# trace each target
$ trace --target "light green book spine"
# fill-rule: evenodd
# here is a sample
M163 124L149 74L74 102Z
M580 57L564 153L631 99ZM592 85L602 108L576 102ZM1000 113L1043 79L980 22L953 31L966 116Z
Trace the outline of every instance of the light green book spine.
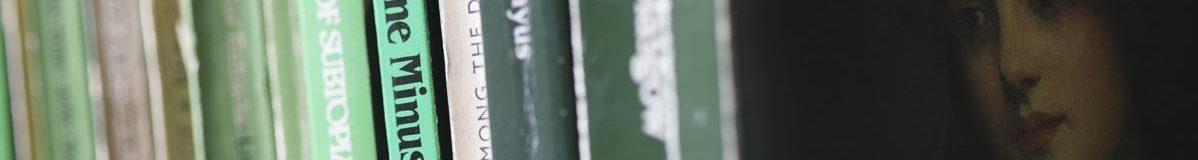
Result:
M266 31L266 49L267 73L270 77L271 97L271 107L274 125L274 154L281 160L304 160L311 159L305 151L309 145L303 136L305 121L304 100L302 59L297 48L299 40L297 34L299 29L296 24L296 2L291 0L263 0L262 5L265 9L264 16Z
M25 32L31 34L25 36L26 44L25 56L28 84L27 92L32 146L32 159L67 160L94 159L96 155L93 135L92 110L89 98L87 64L87 46L85 36L82 0L59 0L55 1L39 0L27 0L18 3L24 5L21 13Z
M384 123L383 131L385 135L385 151L389 159L404 160L437 160L441 157L439 149L434 97L435 93L432 76L431 55L430 47L430 35L425 0L371 0L373 9L370 13L373 18L373 40L377 54L380 87L378 91L382 98L380 107L383 113L381 118Z
M263 12L265 28L270 95L270 102L273 118L275 142L275 153L278 159L285 160L298 159L302 160L311 159L307 151L309 146L304 136L305 120L304 109L305 103L301 61L297 43L299 42L296 21L296 3L291 0L264 0L265 11Z
M197 40L196 50L199 62L200 87L206 152L207 158L226 160L260 160L275 159L271 111L268 103L267 80L262 19L262 2L250 0L193 0Z
M303 0L298 3L297 9L303 60L304 77L307 103L308 118L312 159L378 159L376 149L372 108L372 97L370 85L370 74L366 40L364 0Z

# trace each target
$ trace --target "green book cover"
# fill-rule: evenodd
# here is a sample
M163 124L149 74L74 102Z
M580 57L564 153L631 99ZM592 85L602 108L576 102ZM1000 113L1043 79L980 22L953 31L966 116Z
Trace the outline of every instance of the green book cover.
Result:
M262 1L242 0L193 0L197 40L196 51L199 62L199 75L206 153L208 159L225 159L258 160L275 159L271 112L268 101L262 18Z
M413 160L437 160L441 158L434 97L435 92L433 82L432 55L430 48L429 13L426 9L428 6L424 0L371 0L372 11L366 16L371 18L371 46L376 55L379 87L377 91L381 96L377 111L381 111L382 133L385 138L380 138L384 144L378 148L390 159Z
M95 98L99 101L100 111L104 121L101 130L107 143L98 147L107 147L107 159L153 159L152 133L151 133L149 88L139 16L139 4L137 0L90 0L90 13L94 20L90 21L94 32L95 55L96 69L99 83L97 87L100 91Z
M17 2L20 6L21 25L27 35L23 35L26 47L23 53L27 80L26 93L30 134L32 159L70 160L81 159L92 159L96 157L92 118L93 113L89 97L87 62L88 46L86 42L83 1L59 1L27 0Z
M370 74L366 40L364 2L356 0L306 0L296 4L301 43L302 61L307 103L306 107L310 138L312 159L376 159L375 136L370 79Z
M502 160L562 160L578 158L577 138L570 67L569 18L567 2L558 0L497 0L493 1L481 1L482 20L485 43L488 102L490 106L491 130L494 158Z
M736 159L731 126L731 94L728 69L727 41L717 20L723 13L714 0L621 0L599 1L571 0L571 9L574 49L576 93L578 97L580 152L582 159L660 159L675 160Z
M195 53L195 40L191 14L191 2L187 0L141 0L139 5L144 44L146 49L145 54L148 73L148 81L150 85L150 111L155 155L155 159L189 160L194 159L205 159L204 150L202 116L199 104L198 69L199 65Z
M311 159L307 151L309 147L304 133L307 123L305 118L306 108L300 106L306 106L304 87L302 61L299 49L298 27L296 23L296 3L291 0L264 0L263 4L266 10L263 12L266 47L270 102L275 141L275 153L278 159ZM321 129L313 133L324 133Z

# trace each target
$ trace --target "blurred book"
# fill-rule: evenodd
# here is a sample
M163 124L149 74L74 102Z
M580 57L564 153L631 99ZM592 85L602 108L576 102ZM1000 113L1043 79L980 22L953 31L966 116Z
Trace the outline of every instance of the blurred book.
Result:
M141 24L139 11L141 6L137 0L95 0L86 2L90 5L88 17L94 19L90 25L93 37L89 39L94 43L95 47L93 58L94 65L89 65L95 73L92 84L97 91L93 91L93 101L100 101L96 104L102 114L97 114L98 119L103 119L102 128L98 128L102 134L96 138L103 140L104 145L96 145L100 148L106 148L108 159L150 159L154 156L152 139L146 137L152 137L150 111L150 99L147 64L143 44Z
M730 73L727 66L728 56L726 41L721 41L718 17L722 16L715 1L683 0L640 0L594 1L573 0L571 4L573 34L575 85L578 100L577 104L580 153L581 159L664 159L668 160L693 159L736 159L736 147L728 141L734 137L731 115Z
M13 144L12 121L9 99L9 91L7 63L7 54L5 36L6 34L4 28L7 26L1 25L0 26L0 72L4 72L0 76L0 159L15 159ZM0 16L4 16L4 12L7 8L0 7ZM3 24L3 18L0 18L0 23ZM0 0L0 4L5 3Z
M305 135L325 135L326 131L318 129L309 129L307 119L308 99L304 97L306 94L301 52L300 47L298 16L298 4L289 0L263 0L263 18L266 50L268 83L275 143L275 154L277 159L311 159L310 153L327 153L327 151L317 152L311 152L312 147L309 138Z
M12 0L3 2L7 5L15 8L6 8L5 17L6 34L21 38L11 39L18 42L21 47L11 49L8 58L19 60L20 68L8 68L12 70L24 70L23 74L10 72L10 76L24 77L25 81L14 81L11 85L19 85L21 90L9 90L21 94L11 94L23 99L13 106L14 124L16 133L18 158L39 159L92 159L96 156L94 132L93 109L89 96L88 45L84 15L85 7L83 1L37 1Z
M194 32L191 13L191 0L143 0L138 3L141 18L141 22L149 84L151 121L155 154L155 159L206 159L204 153L203 129L199 93L198 61L196 56Z
M541 0L499 0L497 1L481 1L482 32L485 46L486 77L488 102L494 158L501 160L562 160L578 158L578 144L574 105L573 87L570 62L569 15L567 1Z
M193 2L195 19L196 47L196 54L200 63L199 73L203 120L206 157L210 159L275 159L275 145L268 91L266 56L264 45L262 14L263 9L261 1L235 0L201 0Z
M28 114L28 107L26 99L25 90L26 81L25 76L23 55L24 51L22 36L22 25L20 22L20 9L16 0L0 0L0 27L4 41L5 85L4 91L6 95L7 102L2 105L7 106L2 114L9 117L2 121L8 121L4 124L10 124L10 143L9 154L5 157L11 157L11 159L31 159L30 132Z

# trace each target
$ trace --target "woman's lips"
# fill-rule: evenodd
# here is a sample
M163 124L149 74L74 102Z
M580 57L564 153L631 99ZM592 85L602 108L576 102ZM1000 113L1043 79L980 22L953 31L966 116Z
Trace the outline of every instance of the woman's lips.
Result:
M1057 114L1053 115L1038 111L1034 111L1024 117L1021 117L1019 121L1017 130L1013 136L1018 144L1021 152L1025 155L1038 155L1047 148L1048 143L1052 141L1054 134L1057 130L1058 126L1063 123L1066 119L1063 115Z

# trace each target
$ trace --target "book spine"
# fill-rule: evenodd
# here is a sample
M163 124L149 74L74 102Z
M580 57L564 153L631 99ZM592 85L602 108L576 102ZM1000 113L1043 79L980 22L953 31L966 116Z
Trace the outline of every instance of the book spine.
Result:
M573 113L573 91L570 83L569 54L568 13L566 1L546 0L500 0L496 1L482 1L482 20L485 43L488 102L491 113L492 137L502 137L493 139L495 159L516 159L541 160L574 159L578 157L576 130Z
M94 21L96 50L98 61L98 76L100 92L98 97L105 121L102 129L105 133L107 145L99 147L107 147L109 159L151 159L154 154L152 148L151 130L148 86L145 59L143 52L141 32L138 16L138 0L91 0Z
M308 125L310 129L311 157L315 159L377 159L373 113L372 91L370 87L370 73L366 41L364 1L356 0L305 0L298 3L297 13L301 32L304 74L308 116Z
M270 102L272 113L275 144L275 152L277 159L313 159L307 155L310 146L307 142L305 130L307 123L305 108L298 106L306 106L301 55L298 48L300 40L298 34L298 26L296 22L296 5L294 1L288 0L263 0L264 29L265 33Z
M207 158L214 159L275 159L272 125L267 93L265 55L261 14L261 1L243 0L199 0L194 2L197 43L196 51L200 65L199 73L203 107L204 131Z
M13 144L12 121L9 99L8 89L9 89L7 63L7 56L6 39L5 26L0 25L0 73L0 86L0 159L15 159ZM5 8L0 7L0 15L3 15ZM0 23L4 20L0 19Z
M379 91L381 102L376 111L381 111L381 131L385 144L379 146L389 159L414 160L418 159L435 160L441 159L436 109L435 93L433 81L432 54L430 41L430 30L428 22L428 6L424 0L371 0L372 11L368 13L372 21L370 26L372 38L370 42L376 57Z
M155 159L170 159L177 160L206 159L204 153L202 113L199 106L198 67L198 61L195 54L194 29L192 28L191 7L190 0L140 0L139 7L146 65L150 97L150 113L153 136Z
M731 80L724 65L728 57L721 55L728 41L719 41L717 25L716 1L710 0L673 0L671 15L662 21L672 23L668 29L653 27L664 25L661 23L637 24L637 37L652 37L661 33L670 34L675 52L672 60L675 70L675 81L678 111L676 120L682 159L693 160L714 160L725 159L732 160L738 158L726 146L736 146L725 143L726 135L733 131L723 126L732 124L726 123L726 107L730 107L731 89L724 86L732 84L721 81ZM658 37L653 40L638 40L637 46L653 47L668 38ZM652 87L651 81L638 82L638 87L643 88ZM639 11L638 15L654 15L649 12L662 12L660 8L650 11ZM643 55L660 55L660 53L651 54L645 51L638 50L636 57ZM638 68L633 67L634 71L652 69L654 67ZM637 3L642 6L652 1ZM636 62L639 58L634 58L630 60ZM642 104L649 100L642 99ZM709 145L692 145L694 144L711 144Z
M24 55L27 83L28 114L32 155L32 159L70 160L77 159L92 159L96 156L93 133L92 112L89 96L87 65L88 46L85 39L83 6L82 1L42 1L34 0L17 2L23 5L21 16L23 28L28 35L24 36L26 46Z
M461 160L471 160L492 159L491 150L490 120L488 113L486 75L482 25L479 0L438 0L441 18L441 26L445 63L446 86L450 124L453 158Z
M4 114L10 116L11 132L11 156L1 158L22 159L31 159L31 136L29 118L29 109L27 99L26 90L27 80L25 75L23 54L24 52L22 23L20 22L21 15L20 9L24 7L19 4L17 0L0 0L0 23L4 38L4 48L6 80L7 81L5 90L7 94L7 103L9 114Z
M582 159L626 159L630 157L647 157L670 160L689 159L735 159L723 146L726 131L723 111L727 113L725 93L733 93L725 85L730 83L720 81L730 79L721 67L724 62L718 52L726 41L717 42L716 2L707 0L645 0L593 1L571 0L573 22L575 65L579 120L580 152ZM592 107L588 106L631 106L627 107Z

